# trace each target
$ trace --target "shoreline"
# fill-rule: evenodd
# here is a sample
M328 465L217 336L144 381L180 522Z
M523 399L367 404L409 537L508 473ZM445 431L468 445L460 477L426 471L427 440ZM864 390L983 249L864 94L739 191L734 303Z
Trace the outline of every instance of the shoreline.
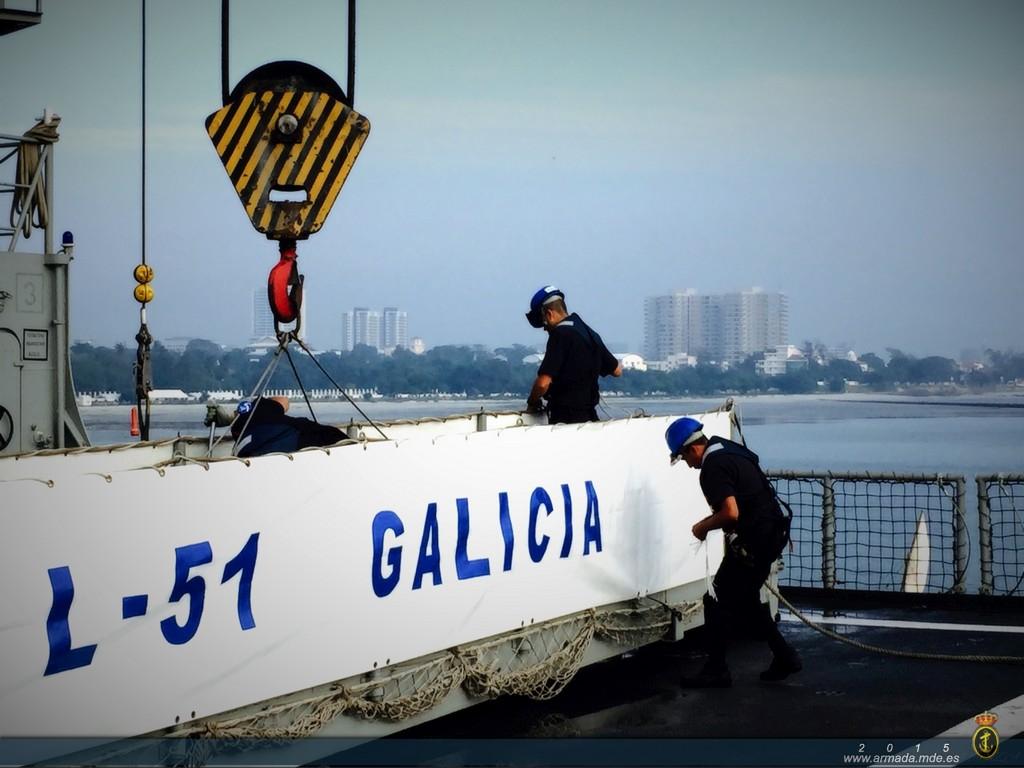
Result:
M700 395L682 394L635 395L618 392L601 392L601 399L605 401L645 401L658 402L736 400L769 400L784 399L795 402L802 400L837 400L881 404L893 403L938 405L945 404L982 407L1024 407L1024 388L965 391L960 392L911 390L868 392L749 393L725 392ZM414 405L449 403L525 402L525 396L501 395L484 395L474 396L453 394L449 396L384 396L368 400L354 399L359 406L378 404L398 405L405 404ZM88 409L135 406L132 401L114 403L98 401L87 403L79 402L80 396L75 400L79 408ZM153 407L188 406L205 407L208 400L199 399L185 402L178 400L170 402L152 401ZM345 398L311 398L310 402L325 404L344 404L350 402ZM972 403L962 402L969 398L985 398L985 402ZM216 399L216 403L223 404L238 402L232 399ZM301 395L289 398L293 402L303 402ZM1019 400L1015 402L998 403L991 400Z

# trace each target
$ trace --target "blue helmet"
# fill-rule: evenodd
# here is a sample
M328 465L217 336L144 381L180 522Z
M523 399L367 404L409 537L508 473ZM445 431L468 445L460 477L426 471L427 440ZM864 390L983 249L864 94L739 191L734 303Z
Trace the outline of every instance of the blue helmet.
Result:
M530 304L530 311L526 313L526 317L532 327L537 328L543 328L543 322L542 307L547 304L556 299L560 299L564 301L564 293L551 284L538 290L531 299Z
M678 460L683 449L704 436L702 423L690 417L684 417L676 420L671 423L665 433L665 439L669 449L672 464Z

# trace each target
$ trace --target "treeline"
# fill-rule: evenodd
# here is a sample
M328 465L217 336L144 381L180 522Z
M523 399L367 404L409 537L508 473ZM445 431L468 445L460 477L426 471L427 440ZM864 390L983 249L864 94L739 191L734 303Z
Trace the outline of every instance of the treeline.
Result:
M507 393L526 396L536 372L536 367L522 365L521 360L536 350L518 346L491 351L480 347L438 346L419 356L401 348L389 356L379 355L373 348L360 345L350 352L317 354L316 360L330 378L299 348L292 344L290 355L302 384L307 389L333 388L330 379L346 389L372 389L383 395L449 392L478 396ZM222 350L217 344L194 339L182 353L170 351L157 341L152 348L153 388L177 388L189 392L208 392L222 390L251 391L272 360L272 352L258 358L242 349ZM79 392L113 391L121 393L123 399L134 399L135 387L133 373L136 351L122 344L109 348L80 343L72 347L71 354L75 385ZM297 388L296 377L287 359L281 359L267 386L271 388Z
M699 396L726 393L803 393L821 391L842 392L854 381L862 388L881 392L912 385L953 385L971 388L991 388L1013 380L1024 380L1024 354L988 350L985 365L964 373L953 359L932 356L920 358L890 348L887 361L872 353L861 356L862 365L844 360L810 361L806 368L770 378L757 373L755 355L726 371L708 364L681 368L670 372L626 371L621 379L603 379L603 388L631 395ZM520 362L535 350L517 345L494 350L465 346L438 346L419 356L402 349L386 357L362 345L350 352L319 354L316 359L334 381L346 388L372 389L386 397L399 394L422 395L438 392L463 393L472 397L507 394L526 398L537 368ZM170 351L157 342L151 354L155 388L179 388L187 392L226 390L251 391L272 357L254 357L242 349L224 350L214 343L194 339L182 353ZM135 350L124 345L109 348L80 343L72 347L72 366L78 392L117 391L127 400L134 399L133 367ZM308 389L330 388L333 384L307 355L292 346L291 357L303 386ZM281 360L268 386L272 388L298 388L289 361Z

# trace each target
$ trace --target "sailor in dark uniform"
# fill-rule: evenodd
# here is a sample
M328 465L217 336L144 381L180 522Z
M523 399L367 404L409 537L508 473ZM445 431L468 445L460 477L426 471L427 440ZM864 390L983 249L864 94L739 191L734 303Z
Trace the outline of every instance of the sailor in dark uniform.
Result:
M274 452L293 452L307 447L332 445L344 439L347 435L336 427L319 423L303 417L294 417L286 415L289 405L287 397L260 397L255 403L245 400L239 403L236 417L232 425L232 435L236 442L237 456L244 458L259 456Z
M610 353L599 335L576 314L567 312L563 293L553 286L547 286L537 291L532 298L527 318L533 327L545 329L549 335L544 358L538 370L538 374L527 401L527 409L533 413L543 410L542 398L548 400L549 423L579 423L598 420L596 409L599 399L598 378L604 376L622 376L622 367L618 360Z
M700 486L713 513L693 525L692 534L702 542L711 530L721 529L725 532L727 544L724 558L713 580L714 597L707 593L704 598L709 658L699 675L682 679L683 687L729 687L732 678L726 663L726 651L731 635L744 624L760 639L766 640L774 655L771 664L759 677L765 681L779 681L803 669L796 651L785 641L768 611L762 608L759 593L772 565L780 556L789 538L789 518L782 510L773 488L761 469L756 455L741 444L718 437L706 438L701 423L691 418L681 418L670 425L665 435L673 464L681 458L692 468L700 469Z

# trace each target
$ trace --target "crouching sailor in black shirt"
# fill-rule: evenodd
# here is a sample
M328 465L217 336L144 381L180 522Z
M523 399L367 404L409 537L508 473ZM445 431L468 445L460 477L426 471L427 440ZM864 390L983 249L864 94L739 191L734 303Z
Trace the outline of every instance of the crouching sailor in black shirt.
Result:
M535 412L543 410L542 397L548 400L549 423L580 423L599 420L595 409L599 399L598 378L602 376L622 376L622 367L618 360L610 353L599 335L583 322L577 314L568 314L563 293L553 286L545 286L532 296L527 319L534 328L544 328L549 335L544 358L527 402L528 411Z
M242 458L260 456L274 452L293 452L306 447L333 445L346 437L345 433L333 426L321 424L308 418L287 416L285 413L289 405L288 399L283 397L261 397L254 403L244 400L238 404L237 416L232 425L232 434L237 444L237 455Z
M774 655L771 664L759 677L765 681L779 681L803 669L798 655L781 635L770 613L761 606L759 593L773 563L781 554L789 538L789 517L783 513L773 488L760 468L757 456L742 445L719 437L706 438L701 423L691 418L682 418L673 422L665 433L673 464L681 458L692 468L700 469L700 486L713 513L693 525L692 534L702 542L711 530L723 529L728 544L724 558L713 580L714 596L706 594L704 598L706 631L708 636L708 661L697 676L682 678L682 687L727 687L731 685L731 676L726 661L726 651L731 635L745 625L760 639L766 640Z

